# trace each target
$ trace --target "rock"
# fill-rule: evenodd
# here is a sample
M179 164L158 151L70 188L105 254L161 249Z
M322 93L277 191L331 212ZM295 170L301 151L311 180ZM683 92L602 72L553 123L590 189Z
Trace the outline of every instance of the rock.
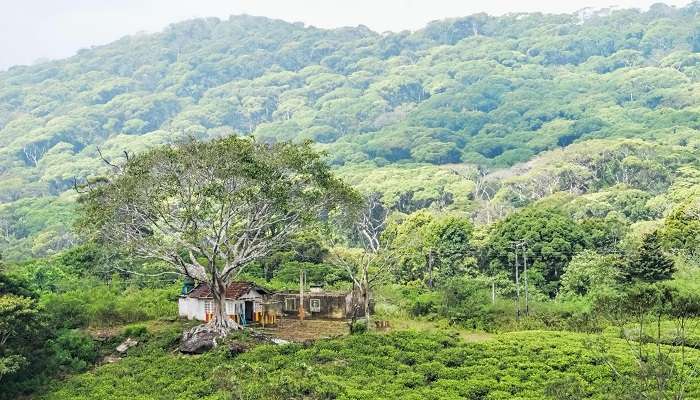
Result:
M118 346L116 347L116 351L122 354L127 352L129 348L136 346L139 342L129 337L123 342Z
M105 356L102 360L102 363L107 363L109 364L117 362L121 360L121 357L108 355L109 356Z
M246 345L240 342L234 341L236 342L229 343L228 346L229 356L234 357L238 355L247 351L248 349Z
M187 331L183 332L179 348L180 352L188 354L201 354L217 346L217 339L221 338L221 333L208 325L199 325Z
M290 342L286 340L277 338L273 338L271 339L272 343L279 345L289 344Z
M252 329L249 333L250 337L251 337L260 343L266 343L268 344L273 343L272 337L270 335L260 332L253 330Z

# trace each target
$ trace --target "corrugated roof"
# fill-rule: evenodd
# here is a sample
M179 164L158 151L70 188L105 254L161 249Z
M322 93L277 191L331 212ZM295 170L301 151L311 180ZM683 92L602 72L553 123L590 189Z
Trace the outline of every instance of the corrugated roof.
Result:
M250 282L231 282L226 289L226 299L234 300L238 299L249 292L251 289L255 289L262 293L268 293L268 291ZM196 298L213 298L211 291L207 283L201 283L187 294L187 297Z

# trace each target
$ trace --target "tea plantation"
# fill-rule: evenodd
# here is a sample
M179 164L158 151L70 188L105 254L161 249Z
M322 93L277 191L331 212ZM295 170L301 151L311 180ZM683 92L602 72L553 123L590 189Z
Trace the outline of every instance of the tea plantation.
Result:
M229 356L223 346L216 352L201 356L179 356L164 349L151 346L115 364L103 366L60 383L44 400L121 398L138 399L491 399L610 399L635 398L635 390L654 390L644 387L630 355L634 347L619 339L604 339L600 336L559 332L535 331L502 334L483 342L467 343L449 334L402 331L385 335L367 334L320 341L308 346L297 344L279 346L263 345L237 357ZM686 349L687 398L700 398L700 379L693 375L693 366L700 360L700 351ZM650 357L655 357L655 347L646 348ZM680 358L680 351L670 351L671 357ZM671 387L681 381L668 382Z

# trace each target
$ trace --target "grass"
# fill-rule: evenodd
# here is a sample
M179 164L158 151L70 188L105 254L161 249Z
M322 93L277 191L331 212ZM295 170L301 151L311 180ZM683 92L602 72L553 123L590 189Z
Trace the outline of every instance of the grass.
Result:
M433 321L422 319L405 319L393 318L389 320L390 327L388 332L407 331L413 331L425 333L443 333L447 332L455 334L460 338L466 342L478 342L494 338L495 334L480 331L476 331L449 325L447 320L441 319Z

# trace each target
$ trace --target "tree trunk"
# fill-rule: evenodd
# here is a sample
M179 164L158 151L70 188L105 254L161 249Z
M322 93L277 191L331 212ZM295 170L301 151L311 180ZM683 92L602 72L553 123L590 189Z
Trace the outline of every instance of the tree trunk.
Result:
M370 324L370 309L369 280L368 273L367 269L364 269L363 274L361 293L362 297L365 319L366 319L367 329L371 329Z
M231 330L235 330L242 329L242 326L237 323L228 316L226 312L226 303L225 294L227 285L225 284L215 276L214 277L210 285L213 301L213 317L209 324L213 326L222 336L226 336Z
M371 327L370 326L370 303L369 294L367 289L366 289L364 290L363 291L363 302L364 312L368 331Z

